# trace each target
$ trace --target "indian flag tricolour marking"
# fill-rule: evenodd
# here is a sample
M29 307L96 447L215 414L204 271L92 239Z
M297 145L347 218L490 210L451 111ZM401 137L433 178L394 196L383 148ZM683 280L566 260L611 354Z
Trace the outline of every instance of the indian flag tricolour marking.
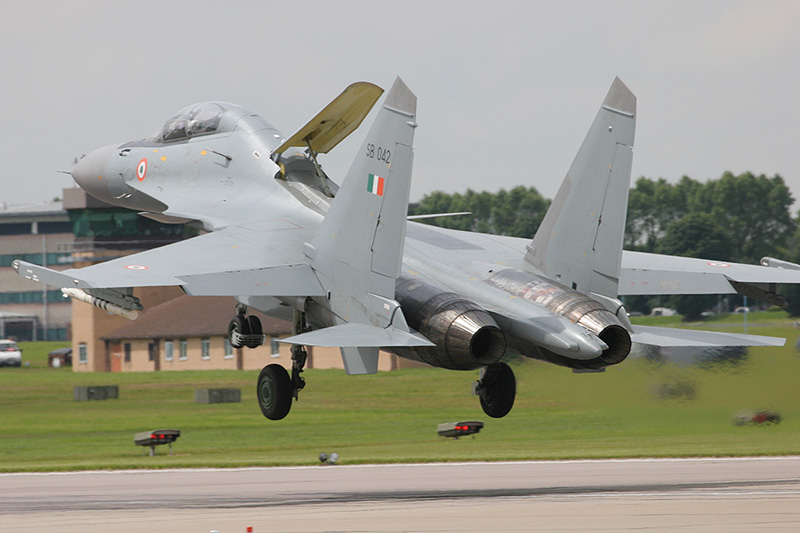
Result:
M384 188L385 180L384 178L373 174L369 174L367 188L368 192L370 192L379 196L383 196L384 192Z

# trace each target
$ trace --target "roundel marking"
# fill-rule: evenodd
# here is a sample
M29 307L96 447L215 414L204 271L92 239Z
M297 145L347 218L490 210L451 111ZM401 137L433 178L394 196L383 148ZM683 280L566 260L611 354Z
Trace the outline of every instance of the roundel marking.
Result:
M144 180L147 172L147 159L143 158L139 163L136 170L137 177L140 182Z
M128 265L124 267L127 269L134 270L147 270L149 267L141 265Z
M709 262L706 264L713 267L724 268L730 267L730 265L726 263L722 262Z

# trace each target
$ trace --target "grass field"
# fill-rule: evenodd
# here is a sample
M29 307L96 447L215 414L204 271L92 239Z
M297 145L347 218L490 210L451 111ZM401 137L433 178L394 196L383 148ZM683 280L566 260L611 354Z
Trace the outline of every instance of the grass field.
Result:
M794 347L798 332L784 314L751 314L749 333L789 337L785 349L753 349L744 365L708 369L662 365L631 359L601 374L574 374L567 369L528 360L513 366L518 380L518 397L513 411L503 420L486 418L469 389L478 372L455 372L436 369L405 370L369 376L347 376L340 370L310 370L305 373L308 385L287 419L275 423L262 418L255 401L256 372L224 371L99 374L73 373L70 368L47 369L45 354L59 343L22 344L28 368L0 368L0 471L16 471L316 464L319 452L338 453L342 463L412 462L677 456L775 455L800 454L800 360ZM133 433L159 428L173 428L182 430L171 457L164 446L151 458L133 444ZM486 428L476 437L449 441L436 436L436 424L459 420L482 420ZM206 405L194 403L194 389L206 387L241 387L243 403ZM735 427L730 421L738 411L764 408L775 410L783 417L780 425ZM74 386L119 384L120 399L79 403L73 400ZM707 329L741 330L741 317L699 325ZM694 393L671 399L657 393L662 388Z

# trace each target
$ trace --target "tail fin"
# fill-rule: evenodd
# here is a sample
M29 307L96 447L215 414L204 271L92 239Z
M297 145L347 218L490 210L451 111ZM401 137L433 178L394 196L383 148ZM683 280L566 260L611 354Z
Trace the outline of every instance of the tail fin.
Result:
M416 125L416 97L401 80L397 78L333 202L311 243L306 244L305 252L329 296L327 305L335 317L336 326L315 332L313 338L308 335L291 339L331 346L342 346L342 342L348 342L342 351L348 373L374 372L376 368L379 346L431 345L430 341L410 333L398 303L394 300L395 282L401 271L413 155L413 138ZM356 328L348 325L353 323L371 326Z
M416 98L401 79L397 78L328 212L311 244L314 265L319 274L328 280L323 284L337 292L338 287L351 293L370 292L388 298L394 298L395 280L400 273L406 227L407 206L410 188L416 109Z
M616 77L545 218L528 248L525 260L535 267L564 284L585 293L592 292L615 299L617 292L630 181L636 110L636 98L620 79Z

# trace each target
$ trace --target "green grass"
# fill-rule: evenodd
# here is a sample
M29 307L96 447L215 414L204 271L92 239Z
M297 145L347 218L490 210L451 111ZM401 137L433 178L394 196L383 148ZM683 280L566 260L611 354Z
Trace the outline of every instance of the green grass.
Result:
M46 367L46 355L52 343L23 344L23 356L30 368L0 368L0 471L16 471L314 464L320 452L337 452L345 464L362 463L639 457L770 455L800 454L800 359L793 348L798 332L784 315L750 322L749 333L789 337L786 348L753 349L745 365L710 370L629 360L601 374L573 374L567 369L531 361L513 366L518 380L517 404L509 415L500 421L486 417L469 391L477 372L455 372L436 369L405 370L371 376L348 376L337 370L310 370L305 373L308 384L285 421L272 422L262 418L255 401L256 372L208 371L109 374L87 374ZM156 457L145 456L133 443L133 433L160 428L181 429L172 457L163 446ZM438 423L459 420L482 420L486 428L475 438L443 440L434 433ZM194 404L194 389L205 387L241 387L243 403L207 405ZM730 419L742 409L776 409L784 419L780 424L762 427L734 426ZM120 399L79 403L72 400L74 386L119 384ZM663 400L655 391L664 384L688 383L696 392L692 400ZM737 331L741 316L726 322L703 323L700 328Z

